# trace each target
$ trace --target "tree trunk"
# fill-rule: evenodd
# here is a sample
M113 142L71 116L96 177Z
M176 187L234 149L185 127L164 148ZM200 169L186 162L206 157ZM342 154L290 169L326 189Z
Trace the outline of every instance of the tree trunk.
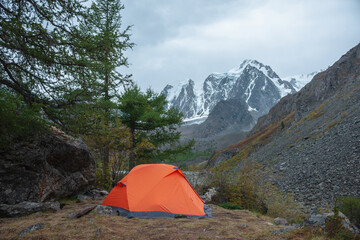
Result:
M105 144L103 151L103 160L102 158L103 164L103 170L104 178L107 179L108 179L109 173L109 161L110 157L109 148L109 142L107 139L104 144ZM104 85L105 89L104 88L105 96L105 101L107 105L110 100L109 93L109 72L105 73ZM105 110L104 108L105 114L104 123L106 128L110 127L109 126L110 114L110 110L108 106L105 106Z
M104 177L106 177L106 180L109 174L109 166L108 168L109 164L109 144L108 140L105 144L105 145L103 149L103 156L102 160L103 164L102 163Z
M132 145L130 150L129 163L129 172L134 166L135 168L135 162L136 158L135 153L135 128L131 127L131 137Z

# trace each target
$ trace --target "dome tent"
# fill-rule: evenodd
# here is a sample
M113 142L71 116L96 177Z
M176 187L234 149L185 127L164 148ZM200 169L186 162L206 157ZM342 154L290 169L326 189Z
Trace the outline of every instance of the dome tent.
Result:
M180 169L172 165L164 164L143 164L135 167L115 186L104 200L102 205L111 206L122 216L128 217L149 218L166 218L187 217L192 218L211 217L211 209L207 207L199 196L186 179Z

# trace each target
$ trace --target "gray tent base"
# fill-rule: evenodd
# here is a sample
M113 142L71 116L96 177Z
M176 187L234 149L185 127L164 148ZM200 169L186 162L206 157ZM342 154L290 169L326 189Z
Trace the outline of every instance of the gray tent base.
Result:
M158 211L142 212L134 212L118 207L112 207L113 211L117 213L120 217L121 216L129 218L213 218L212 215L212 209L205 204L204 205L204 210L205 214L201 216L197 215L190 215L176 214L165 212Z

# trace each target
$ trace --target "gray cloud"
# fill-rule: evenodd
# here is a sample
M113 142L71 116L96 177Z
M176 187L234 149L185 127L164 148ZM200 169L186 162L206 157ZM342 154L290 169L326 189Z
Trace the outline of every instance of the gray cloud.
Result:
M133 74L133 79L143 88L151 87L159 92L166 84L175 84L187 78L191 78L200 84L210 72L224 72L239 65L244 59L256 59L270 66L281 76L285 76L310 72L325 68L331 64L352 47L359 43L360 37L360 1L356 0L290 0L286 1L274 0L243 1L229 0L184 0L180 1L172 0L123 0L125 7L123 11L123 25L134 25L132 29L132 40L136 45L133 51L126 52L131 66L123 71Z

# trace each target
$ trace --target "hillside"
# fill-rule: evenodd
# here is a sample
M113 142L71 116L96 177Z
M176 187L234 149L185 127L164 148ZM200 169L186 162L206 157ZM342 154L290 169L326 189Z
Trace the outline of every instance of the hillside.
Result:
M240 168L243 160L259 162L270 168L269 172L274 182L287 192L294 192L296 198L310 208L324 207L328 204L332 205L336 197L344 195L360 196L360 95L360 44L353 48L325 71L318 74L301 91L283 98L270 110L268 114L261 118L249 134L247 138L218 152L209 162L210 167L219 165L224 168Z

